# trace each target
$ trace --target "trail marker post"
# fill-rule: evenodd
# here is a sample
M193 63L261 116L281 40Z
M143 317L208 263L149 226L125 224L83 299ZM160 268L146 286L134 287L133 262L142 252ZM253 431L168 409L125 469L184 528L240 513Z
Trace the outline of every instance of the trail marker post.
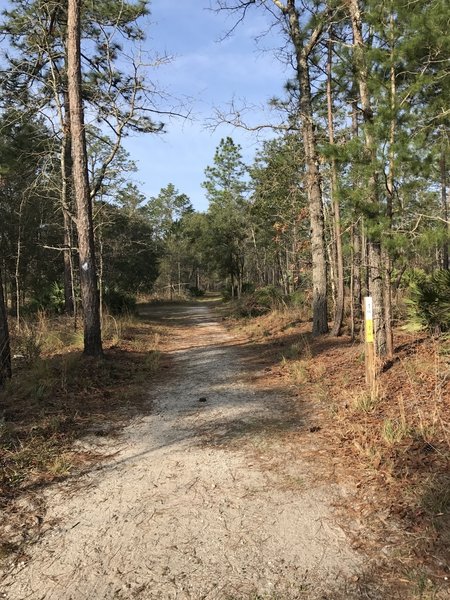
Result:
M373 304L372 297L364 297L364 320L365 342L365 356L366 378L367 386L372 398L376 393L376 381L375 354L374 335L373 312Z

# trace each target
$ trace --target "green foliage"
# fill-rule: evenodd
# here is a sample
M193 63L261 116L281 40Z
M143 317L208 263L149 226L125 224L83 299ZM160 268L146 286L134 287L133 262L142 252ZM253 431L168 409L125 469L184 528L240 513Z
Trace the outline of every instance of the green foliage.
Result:
M241 147L235 144L231 138L227 137L221 141L215 153L213 165L206 168L205 173L205 180L202 185L206 190L209 202L208 217L210 228L210 241L209 248L218 270L223 275L230 275L242 283L243 269L245 261L245 251L248 234L249 205L246 199L247 185L245 181L246 168L242 160Z
M408 325L410 329L417 330L427 330L434 334L439 334L450 330L450 271L444 270L439 270L428 277L420 273L416 276L415 280L410 283L409 297L406 301L408 309Z
M269 308L274 308L282 302L282 294L280 289L273 285L269 285L255 290L254 295L257 301L260 305L265 306Z
M145 207L145 211L151 223L156 237L160 240L165 240L172 234L176 234L177 229L180 222L185 215L193 211L192 205L187 195L179 192L171 182L166 187L162 188L157 197L151 197Z
M300 308L301 307L305 306L307 300L306 297L305 292L302 290L296 290L290 294L286 297L286 303L290 305L291 306Z
M47 287L41 286L40 289L35 292L28 303L25 308L25 312L30 313L35 313L42 310L59 314L63 311L65 302L63 286L59 282L55 282Z
M119 207L104 203L98 203L99 209L97 219L102 224L97 228L102 241L103 277L105 289L128 290L131 294L151 291L158 274L158 248L153 236L153 229L144 208L137 208L131 211L129 206Z

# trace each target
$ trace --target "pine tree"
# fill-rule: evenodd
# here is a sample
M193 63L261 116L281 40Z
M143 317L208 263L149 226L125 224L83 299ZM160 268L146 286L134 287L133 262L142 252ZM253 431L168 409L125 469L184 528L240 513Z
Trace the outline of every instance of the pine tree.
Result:
M80 0L68 0L67 39L67 66L72 166L73 189L77 210L76 221L78 236L81 293L82 297L84 321L84 353L89 356L103 356L101 335L99 291L98 290L92 209L92 204L89 185L83 105L81 90L82 79L81 74L81 27Z
M215 245L213 251L219 265L223 272L230 276L232 295L236 292L239 298L241 294L244 281L245 249L248 235L247 228L248 203L246 199L247 184L245 178L246 168L242 160L241 149L231 138L227 137L221 141L215 153L213 166L208 166L205 171L205 180L203 184L209 201L208 215L214 235Z

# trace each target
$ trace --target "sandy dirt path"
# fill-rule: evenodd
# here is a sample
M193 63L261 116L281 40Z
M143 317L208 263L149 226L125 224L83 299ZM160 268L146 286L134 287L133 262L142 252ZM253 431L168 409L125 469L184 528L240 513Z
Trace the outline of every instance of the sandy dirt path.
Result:
M0 596L9 600L203 599L218 600L269 598L338 598L335 586L341 588L362 569L362 559L352 551L344 533L336 523L330 506L339 489L304 481L306 465L290 464L280 471L263 468L258 461L258 449L263 442L262 425L266 420L283 419L280 392L255 388L246 376L241 354L231 335L216 321L208 307L200 304L194 307L174 307L166 320L172 331L171 372L157 385L149 383L149 394L154 406L150 414L133 421L119 438L102 438L103 450L116 454L81 479L76 489L67 484L51 489L42 537L29 549L30 559L15 566L0 582ZM278 455L283 451L274 444L269 450Z

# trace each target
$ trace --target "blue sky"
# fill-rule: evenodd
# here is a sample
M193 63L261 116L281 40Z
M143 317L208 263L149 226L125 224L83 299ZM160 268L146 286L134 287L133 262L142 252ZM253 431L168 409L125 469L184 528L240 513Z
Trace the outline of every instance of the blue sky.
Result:
M157 195L160 189L170 182L189 196L197 210L206 210L207 204L201 184L206 166L212 163L214 152L222 137L229 135L242 146L244 160L251 162L258 144L255 135L227 125L220 126L213 132L204 127L216 107L225 107L234 96L237 103L244 102L263 107L269 98L282 93L282 87L288 75L285 68L272 51L281 40L268 36L262 40L260 46L255 45L254 37L267 29L266 14L252 10L247 20L241 24L232 37L219 41L235 22L224 13L217 14L207 9L210 4L208 0L152 0L151 15L148 20L148 37L145 45L147 50L173 55L173 61L159 69L156 75L161 87L175 97L190 96L192 115L190 120L172 120L167 123L167 133L161 136L144 135L127 138L125 146L138 165L139 172L135 175L147 197ZM256 109L251 116L254 122L267 122L268 116Z
M276 47L281 44L280 38L273 31L256 44L254 39L269 28L268 13L260 10L251 10L232 36L220 41L235 23L236 16L207 10L216 0L150 0L151 13L141 24L148 34L143 50L150 54L169 55L173 57L170 63L148 73L154 84L173 98L186 98L186 105L190 112L190 119L172 119L167 121L166 133L161 135L133 135L125 139L124 146L138 166L138 172L129 176L139 184L146 197L155 196L169 183L173 183L180 192L188 195L197 210L206 210L207 202L201 184L206 166L212 163L215 150L221 138L229 135L242 146L242 154L247 164L252 161L259 142L255 134L221 124L214 132L205 124L212 119L215 107L224 109L233 98L238 106L244 104L256 106L249 117L253 123L267 123L270 119L267 108L268 99L282 94L283 85L290 74L276 56ZM8 6L7 0L0 0L0 11Z

